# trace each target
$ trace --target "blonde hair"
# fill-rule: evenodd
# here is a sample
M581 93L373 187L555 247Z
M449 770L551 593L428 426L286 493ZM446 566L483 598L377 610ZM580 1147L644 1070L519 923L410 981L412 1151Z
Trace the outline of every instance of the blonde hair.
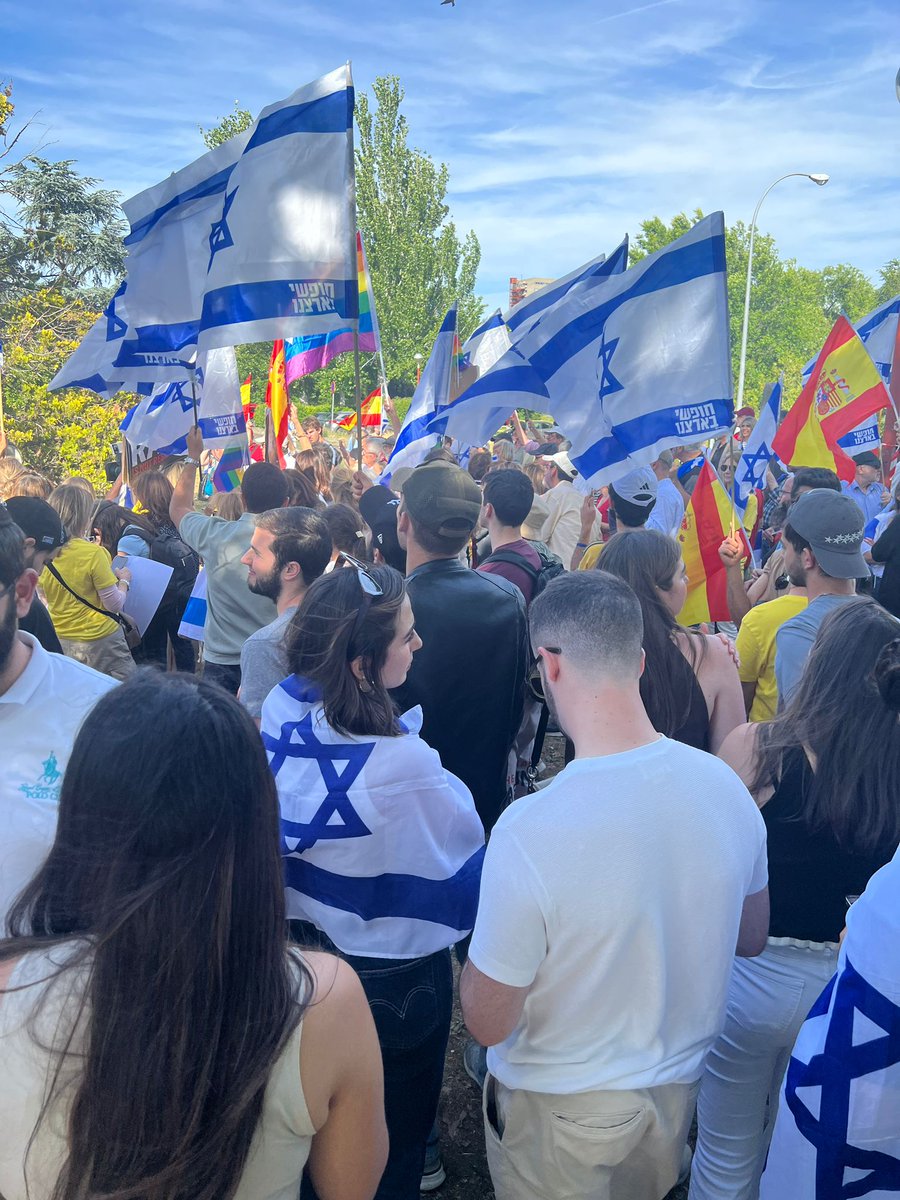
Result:
M54 488L52 482L42 475L36 472L25 470L14 478L7 491L7 498L14 496L23 497L33 497L46 500Z
M58 514L68 538L84 538L89 537L91 516L95 505L94 497L80 484L68 482L56 487L49 495L48 501Z
M24 473L24 468L18 460L11 456L3 456L0 460L0 499L4 500L15 494L11 487L19 476Z
M228 521L237 521L245 511L241 494L239 489L228 493L216 493L211 499L207 509L207 513Z

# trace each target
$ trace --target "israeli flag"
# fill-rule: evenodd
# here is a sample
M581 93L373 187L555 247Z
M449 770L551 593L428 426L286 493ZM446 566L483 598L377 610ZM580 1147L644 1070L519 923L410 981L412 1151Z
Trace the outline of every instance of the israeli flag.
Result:
M900 314L900 294L883 304L859 320L853 326L879 370L886 385L890 385L894 353L897 337ZM802 382L805 384L814 369L818 354L803 367Z
M359 317L352 132L354 95L349 66L345 65L261 112L225 190L220 217L207 236L208 265L199 341L201 348L294 337L340 329Z
M179 636L202 642L204 638L205 623L208 609L207 598L207 578L205 569L201 567L194 584L191 594L185 607L178 631Z
M505 315L504 319L514 341L532 329L554 305L579 290L626 269L628 256L628 240L627 236L609 258L603 254L564 276L554 281L512 307Z
M437 407L429 426L431 432L452 437L460 441L467 447L483 445L508 418L511 410L497 409L495 399L489 397L487 403L479 405L477 398L467 403L468 390L472 383L486 374L509 348L510 340L508 329L498 309L475 331L462 347L462 360L459 370L460 395Z
M733 412L723 213L719 212L702 219L685 235L627 270L559 302L510 350L520 361L498 363L507 378L534 395L542 387L548 400L543 409L552 413L572 443L569 457L586 482L598 487L656 459L660 450L713 437L732 430Z
M421 708L413 709L402 716L400 737L346 736L329 727L317 691L306 681L292 675L270 692L262 708L260 731L279 795L288 917L312 921L345 954L403 959L433 954L460 940L474 925L484 848L484 831L466 785L443 769L438 754L420 739Z
M379 481L388 487L393 473L401 467L414 468L422 463L429 451L437 444L438 436L429 426L438 411L449 404L454 353L457 331L457 302L448 310L433 344L432 350L417 386L401 430L397 437L394 449Z
M838 443L851 458L866 451L880 453L881 447L881 436L879 427L878 414L874 415L842 437L838 439Z
M240 386L234 349L214 350L200 356L196 382L198 423L204 438L205 448L224 448L246 439L246 426L240 394ZM160 385L127 414L119 427L130 443L163 454L183 454L187 452L187 435L194 423L194 411L191 385L179 381Z
M745 446L734 476L734 507L743 519L751 492L764 486L766 467L773 456L772 445L778 426L783 388L783 374L774 385Z

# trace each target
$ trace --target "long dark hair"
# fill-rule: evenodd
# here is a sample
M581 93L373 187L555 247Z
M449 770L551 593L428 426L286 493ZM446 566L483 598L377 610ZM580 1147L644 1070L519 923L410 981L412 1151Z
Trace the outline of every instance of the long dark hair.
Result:
M148 520L129 509L107 500L102 500L97 503L91 516L91 529L99 534L100 543L113 558L117 552L118 543L129 526L141 531L151 541L156 531Z
M157 533L163 527L171 524L169 509L174 489L172 484L161 471L151 470L137 474L133 479L131 485L134 497L146 511L146 518Z
M312 993L310 973L286 949L277 795L258 734L246 711L221 689L196 677L139 672L99 701L81 726L62 782L57 835L47 861L10 910L10 936L0 943L0 960L69 943L73 950L49 986L56 991L69 979L74 1028L84 1030L84 1043L71 1033L52 1049L58 1063L40 1121L60 1094L62 1062L74 1054L81 1071L70 1101L67 1160L52 1192L52 1200L114 1195L117 1200L217 1200L234 1195L248 1156L271 1069ZM127 763L128 781L114 767Z
M812 830L828 828L840 844L859 853L900 843L900 805L896 802L900 774L900 624L872 599L860 597L846 601L823 621L798 686L788 705L774 720L759 727L753 791L777 784L791 755L807 750L815 757L815 772L795 816Z
M645 654L645 668L640 681L640 693L649 717L655 729L669 737L679 730L687 719L692 699L686 665L695 672L706 650L703 639L680 626L665 604L659 592L670 591L681 561L681 550L675 540L659 531L642 529L618 532L605 545L596 567L617 576L629 584L640 602L644 626L643 647ZM680 632L686 635L690 658L687 663L676 639Z
M327 722L337 731L344 734L398 736L401 732L394 703L380 679L389 646L395 634L397 619L406 591L403 576L391 566L366 565L366 570L384 594L370 597L362 589L356 568L336 569L313 582L292 618L285 639L289 670L319 686ZM365 682L358 681L349 664L361 655Z

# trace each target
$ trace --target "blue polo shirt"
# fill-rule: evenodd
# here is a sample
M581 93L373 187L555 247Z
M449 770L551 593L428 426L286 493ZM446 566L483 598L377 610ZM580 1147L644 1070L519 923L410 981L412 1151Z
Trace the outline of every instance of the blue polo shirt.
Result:
M864 490L855 479L852 483L842 482L842 492L852 498L863 513L867 523L883 511L884 506L882 502L883 484L879 481L874 481Z

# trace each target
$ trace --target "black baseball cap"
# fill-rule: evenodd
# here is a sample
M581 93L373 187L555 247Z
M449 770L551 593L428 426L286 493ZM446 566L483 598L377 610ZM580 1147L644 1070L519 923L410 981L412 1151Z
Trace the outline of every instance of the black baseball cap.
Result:
M36 550L46 552L60 548L68 540L58 513L51 505L41 498L14 496L6 500L6 508L14 522L19 526L26 538L33 539Z
M373 545L379 549L386 563L404 573L406 568L406 552L400 545L397 532L397 513L399 506L399 498L386 487L378 484L365 490L359 500L359 512L372 531Z

